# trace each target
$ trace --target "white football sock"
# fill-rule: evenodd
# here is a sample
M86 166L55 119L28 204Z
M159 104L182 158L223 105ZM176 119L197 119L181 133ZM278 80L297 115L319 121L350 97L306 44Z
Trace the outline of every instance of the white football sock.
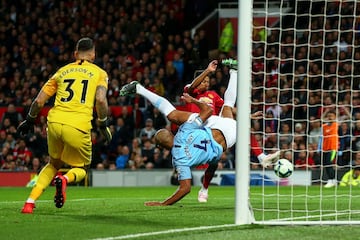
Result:
M234 107L236 101L237 93L237 70L231 69L230 70L230 77L229 81L228 86L224 94L224 105L232 107Z
M28 203L35 203L35 200L31 198L29 198L25 201Z
M150 101L154 107L158 108L160 112L167 116L173 111L176 110L174 106L166 99L150 91L141 85L137 83L136 88L136 92L144 97Z
M263 160L267 155L263 153L262 153L256 157L258 158L258 159L260 163L263 161Z

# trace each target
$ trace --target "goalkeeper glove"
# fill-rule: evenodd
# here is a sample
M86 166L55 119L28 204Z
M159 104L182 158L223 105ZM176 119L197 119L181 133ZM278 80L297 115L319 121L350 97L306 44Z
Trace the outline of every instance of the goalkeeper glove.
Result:
M36 117L32 117L28 114L25 120L19 124L18 129L17 127L17 132L18 132L20 136L24 136L30 133L34 133L34 129L35 121Z
M106 118L103 120L98 119L98 124L99 130L101 134L105 139L107 143L111 143L110 142L112 138L112 135L110 131L109 127L107 127L107 118Z

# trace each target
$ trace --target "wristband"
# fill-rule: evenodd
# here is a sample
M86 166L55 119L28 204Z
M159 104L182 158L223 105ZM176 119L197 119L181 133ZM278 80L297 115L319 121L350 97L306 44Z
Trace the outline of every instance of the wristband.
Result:
M107 116L101 119L99 117L98 120L100 122L105 122L107 120Z
M29 112L26 118L27 121L34 122L37 116L32 116Z

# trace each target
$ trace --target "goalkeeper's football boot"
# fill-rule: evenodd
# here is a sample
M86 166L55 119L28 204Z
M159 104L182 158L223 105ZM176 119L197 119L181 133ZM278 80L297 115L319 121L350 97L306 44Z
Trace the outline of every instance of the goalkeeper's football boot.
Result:
M228 59L223 59L222 61L222 65L224 65L230 67L232 69L233 69L237 70L238 66L238 61L230 58Z
M264 168L266 168L273 164L274 162L278 160L280 155L280 151L277 151L277 152L270 154L269 154L265 157L264 158L261 163L262 164Z
M119 93L120 96L125 96L133 94L137 93L136 92L136 86L138 83L137 81L133 81L128 84L124 85L121 89Z
M56 207L59 208L63 207L64 204L66 199L66 193L67 181L65 177L61 175L57 175L54 180L54 184L56 188L56 190L54 198L54 202Z
M28 214L32 214L33 212L34 207L35 209L35 203L33 203L25 202L25 203L22 209L21 213Z
M204 203L207 202L208 198L208 190L206 189L201 188L198 194L198 202Z

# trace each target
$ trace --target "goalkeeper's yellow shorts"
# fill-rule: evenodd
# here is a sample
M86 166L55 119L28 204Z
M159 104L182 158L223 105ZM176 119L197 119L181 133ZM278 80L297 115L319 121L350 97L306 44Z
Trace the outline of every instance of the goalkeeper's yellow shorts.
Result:
M68 125L64 125L59 123L48 122L48 129L47 133L48 147L49 155L54 159L59 159L70 166L75 167L84 167L90 165L92 152L91 133L89 129L88 133Z

